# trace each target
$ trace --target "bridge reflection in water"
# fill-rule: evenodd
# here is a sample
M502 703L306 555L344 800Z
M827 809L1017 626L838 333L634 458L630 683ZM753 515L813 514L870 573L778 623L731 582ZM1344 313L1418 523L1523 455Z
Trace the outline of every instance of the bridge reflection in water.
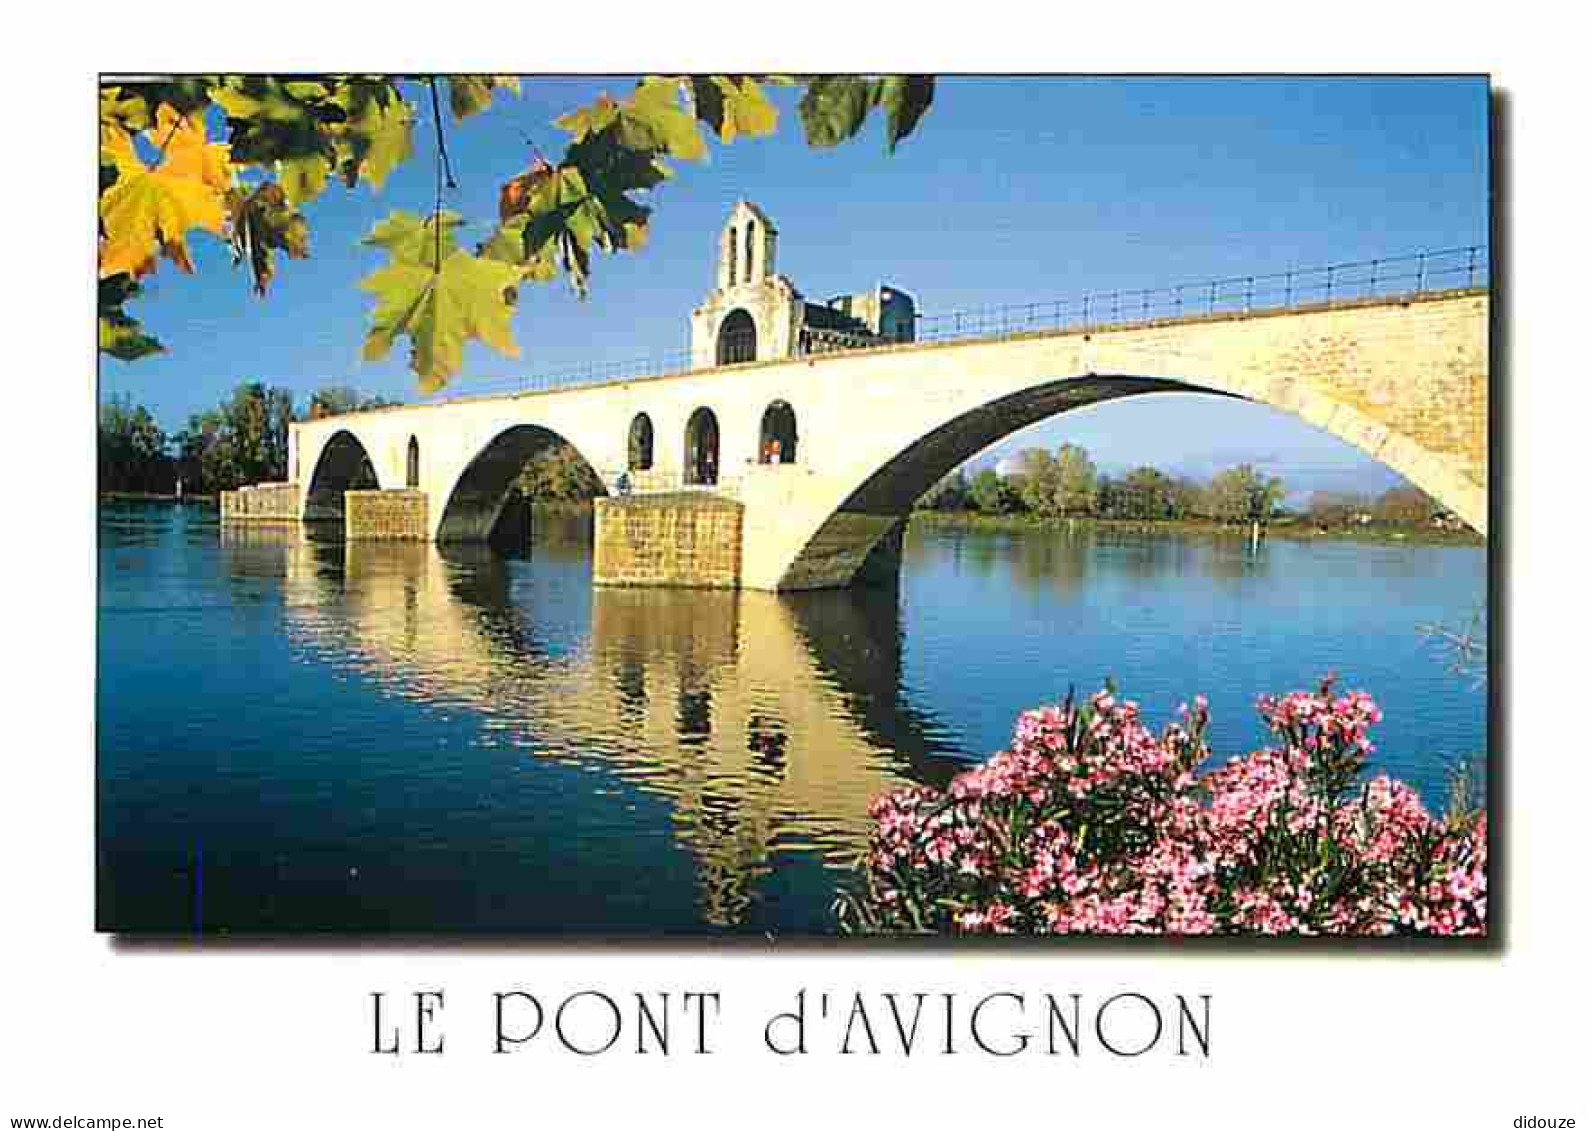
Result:
M899 605L896 589L850 589L787 595L727 591L590 588L588 520L559 523L540 516L530 553L562 568L527 571L488 548L417 543L342 542L339 531L236 527L222 532L228 572L236 578L281 572L286 633L298 658L343 668L387 694L480 717L479 747L521 747L525 757L584 765L668 801L672 834L694 861L700 916L717 927L742 923L775 857L810 853L826 865L847 865L862 851L868 828L867 806L874 797L907 781L943 782L961 763L961 743L905 699L901 681ZM533 887L534 861L525 859L525 885ZM588 602L587 622L575 603Z

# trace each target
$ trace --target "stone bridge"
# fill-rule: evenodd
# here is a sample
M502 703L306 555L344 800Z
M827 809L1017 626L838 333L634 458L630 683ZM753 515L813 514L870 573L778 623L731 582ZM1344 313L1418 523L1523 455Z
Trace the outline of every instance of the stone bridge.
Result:
M866 567L883 568L914 501L951 469L999 440L1042 419L1122 397L1187 392L1228 395L1280 408L1354 445L1418 486L1480 532L1487 531L1489 294L1483 287L1406 296L939 342L905 342L726 365L565 389L388 408L298 423L290 431L290 483L246 489L222 501L225 517L344 521L347 538L393 537L445 542L483 541L495 530L519 471L537 451L562 440L583 454L611 496L597 502L596 582L789 590L846 586Z

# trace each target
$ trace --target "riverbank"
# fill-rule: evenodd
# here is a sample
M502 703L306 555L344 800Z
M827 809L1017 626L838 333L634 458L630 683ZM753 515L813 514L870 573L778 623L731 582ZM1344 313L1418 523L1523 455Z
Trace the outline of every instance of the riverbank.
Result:
M1085 531L1133 534L1164 534L1248 540L1249 525L1235 525L1195 519L1133 520L1090 517L1048 519L1026 513L998 515L964 511L915 510L910 523L926 529L1019 533ZM1262 537L1302 541L1343 541L1381 543L1407 542L1412 544L1483 546L1486 540L1469 529L1442 528L1375 523L1324 527L1296 518L1262 525Z
M1146 535L1170 535L1248 540L1250 527L1193 519L1136 520L1089 517L1049 519L1025 513L993 515L970 511L915 510L910 517L911 524L920 529L1020 533L1045 533L1086 531ZM1470 529L1372 523L1323 527L1302 519L1289 519L1262 525L1262 537L1301 541L1336 541L1462 546L1485 546L1486 540ZM146 503L216 505L216 496L190 493L180 497L170 494L123 492L101 492L100 504ZM593 511L592 500L531 501L532 511L551 516L590 517Z
M215 505L217 500L215 495L185 493L180 496L171 494L115 491L99 492L98 496L100 504L113 503L161 503L174 504L197 503L208 505Z

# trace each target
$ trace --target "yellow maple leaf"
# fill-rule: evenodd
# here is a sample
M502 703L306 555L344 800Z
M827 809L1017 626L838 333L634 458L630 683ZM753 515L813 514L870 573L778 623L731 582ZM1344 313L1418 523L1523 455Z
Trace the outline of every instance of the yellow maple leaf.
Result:
M117 180L100 198L100 218L104 236L101 246L100 278L127 272L137 278L153 270L157 254L162 253L186 273L194 270L185 235L195 227L222 236L226 219L224 194L233 179L228 145L208 143L202 119L182 116L167 105L160 105L154 126L144 134L162 155L151 168L135 152L130 135L113 136L102 143L118 170Z

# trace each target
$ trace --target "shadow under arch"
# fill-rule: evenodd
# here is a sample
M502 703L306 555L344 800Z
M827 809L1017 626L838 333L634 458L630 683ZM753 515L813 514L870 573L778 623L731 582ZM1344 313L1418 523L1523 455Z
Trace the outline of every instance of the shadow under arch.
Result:
M1026 427L1062 413L1128 397L1160 393L1191 393L1256 403L1285 412L1355 447L1455 510L1452 500L1440 496L1441 484L1429 480L1424 450L1401 436L1393 452L1410 451L1411 458L1396 459L1390 454L1365 448L1352 437L1283 406L1214 387L1161 378L1094 374L1079 378L1057 378L984 403L918 437L876 469L833 510L788 567L784 577L797 578L806 562L826 557L832 546L869 540L870 547L856 576L868 580L894 575L903 521L921 496L950 471L978 453ZM1346 406L1333 401L1325 407L1341 412ZM1318 403L1325 399L1312 392L1311 401Z
M339 522L345 519L345 491L361 489L378 489L380 485L374 464L362 442L350 431L340 430L324 445L314 468L304 502L304 520L311 522L322 521Z
M488 542L495 535L513 491L515 482L532 459L558 446L564 446L574 452L587 466L604 493L606 488L603 480L573 444L559 433L541 426L524 424L510 427L496 435L470 462L459 477L445 504L436 534L436 542Z

